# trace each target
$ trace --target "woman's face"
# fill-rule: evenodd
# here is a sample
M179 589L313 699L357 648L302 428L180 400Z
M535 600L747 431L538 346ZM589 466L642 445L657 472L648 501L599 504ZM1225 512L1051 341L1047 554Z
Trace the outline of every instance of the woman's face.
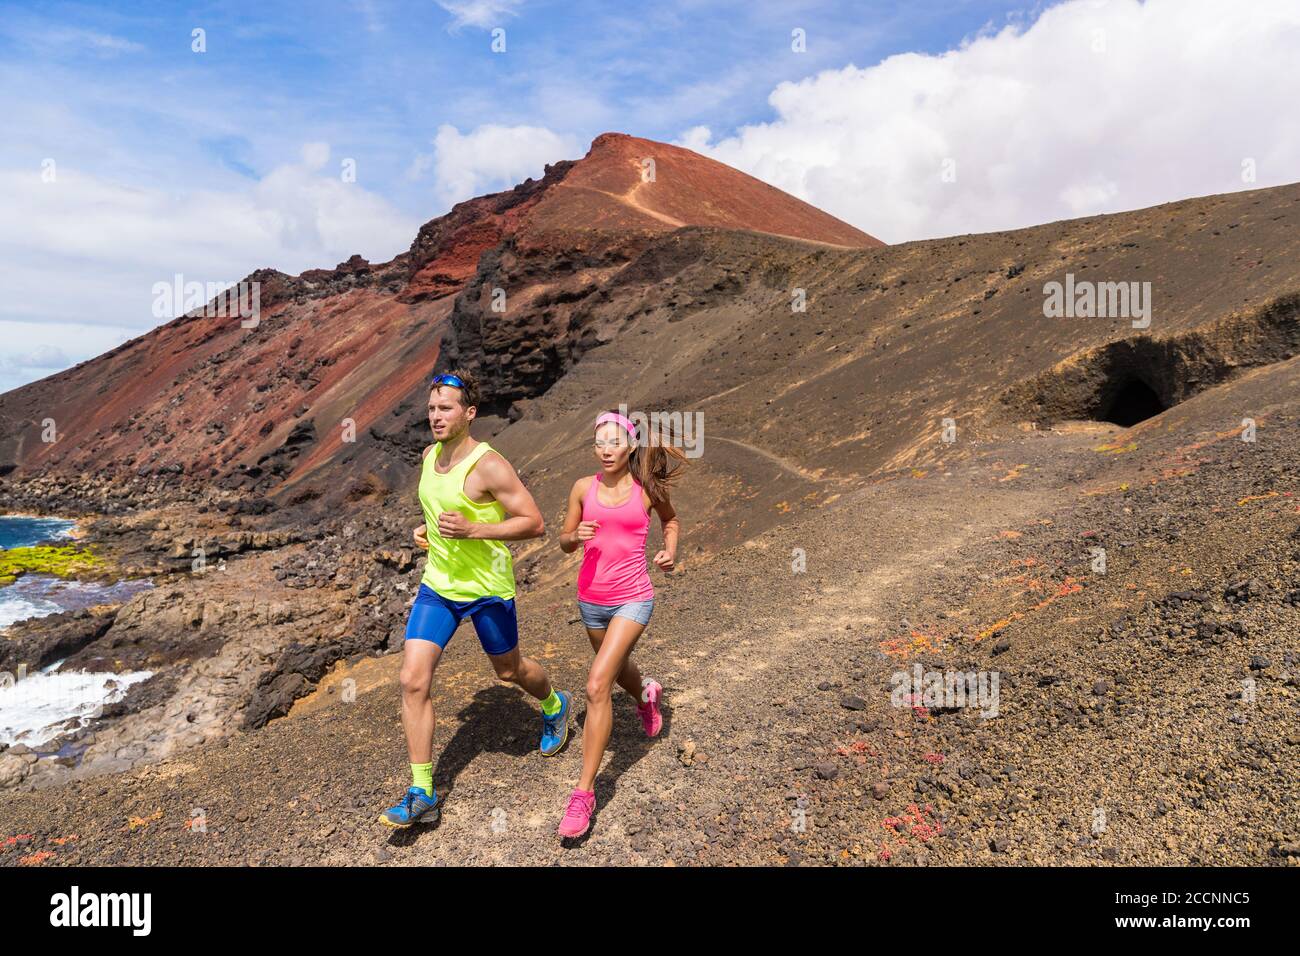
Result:
M605 422L595 430L594 447L595 456L607 473L617 472L626 467L632 449L627 432L617 423Z

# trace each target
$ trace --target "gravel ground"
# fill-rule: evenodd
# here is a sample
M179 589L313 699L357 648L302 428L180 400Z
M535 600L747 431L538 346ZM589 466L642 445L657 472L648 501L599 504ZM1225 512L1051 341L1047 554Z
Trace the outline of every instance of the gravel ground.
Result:
M580 767L581 692L589 655L568 588L557 582L520 596L523 643L579 701L571 742L551 761L537 754L538 710L519 690L495 683L471 633L457 635L436 677L435 782L445 803L440 823L395 834L374 822L408 782L395 687L400 654L358 658L333 673L286 718L129 772L2 798L0 860L3 864L821 864L1295 864L1300 861L1296 760L1300 739L1300 551L1295 361L1257 372L1228 387L1232 398L1261 410L1258 443L1244 444L1223 421L1224 388L1209 391L1134 430L1093 424L1030 432L1010 442L954 449L937 467L896 472L835 496L802 517L657 580L657 612L636 657L667 689L666 727L658 740L645 739L629 699L617 699L612 749L597 784L598 808L592 832L576 845L563 845L552 833ZM975 707L898 697L893 674L974 672L998 692Z

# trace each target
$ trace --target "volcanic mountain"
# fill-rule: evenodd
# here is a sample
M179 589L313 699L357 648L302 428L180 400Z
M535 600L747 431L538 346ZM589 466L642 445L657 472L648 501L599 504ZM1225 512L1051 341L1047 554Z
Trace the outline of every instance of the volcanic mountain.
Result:
M686 149L611 132L595 138L585 158L548 165L542 179L462 203L420 229L408 252L374 266L357 256L331 270L314 270L292 277L267 269L247 278L260 284L261 323L253 330L213 309L195 310L97 358L0 397L0 473L176 475L179 483L203 483L309 499L339 485L328 464L362 458L342 490L358 494L386 486L424 443L405 428L423 421L424 388L436 365L447 367L450 359L495 369L488 410L505 414L514 400L540 394L584 352L633 317L603 307L611 285L636 283L634 263L658 238L689 225L778 235L831 247L872 248L882 242L760 181ZM56 422L58 441L42 441L46 419Z

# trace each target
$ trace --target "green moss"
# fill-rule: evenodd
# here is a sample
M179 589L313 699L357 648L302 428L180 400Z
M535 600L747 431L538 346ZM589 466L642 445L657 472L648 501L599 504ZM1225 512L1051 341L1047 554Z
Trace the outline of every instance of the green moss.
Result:
M104 564L103 560L89 551L72 546L34 546L0 550L0 585L12 584L19 575L29 572L51 574L65 579L100 568Z

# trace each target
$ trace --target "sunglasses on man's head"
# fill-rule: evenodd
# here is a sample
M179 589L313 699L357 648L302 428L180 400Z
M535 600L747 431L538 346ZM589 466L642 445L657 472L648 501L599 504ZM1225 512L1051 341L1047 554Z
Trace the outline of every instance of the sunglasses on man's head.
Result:
M455 387L463 390L465 387L464 382L458 376L447 374L436 376L432 383L432 387L447 386Z

